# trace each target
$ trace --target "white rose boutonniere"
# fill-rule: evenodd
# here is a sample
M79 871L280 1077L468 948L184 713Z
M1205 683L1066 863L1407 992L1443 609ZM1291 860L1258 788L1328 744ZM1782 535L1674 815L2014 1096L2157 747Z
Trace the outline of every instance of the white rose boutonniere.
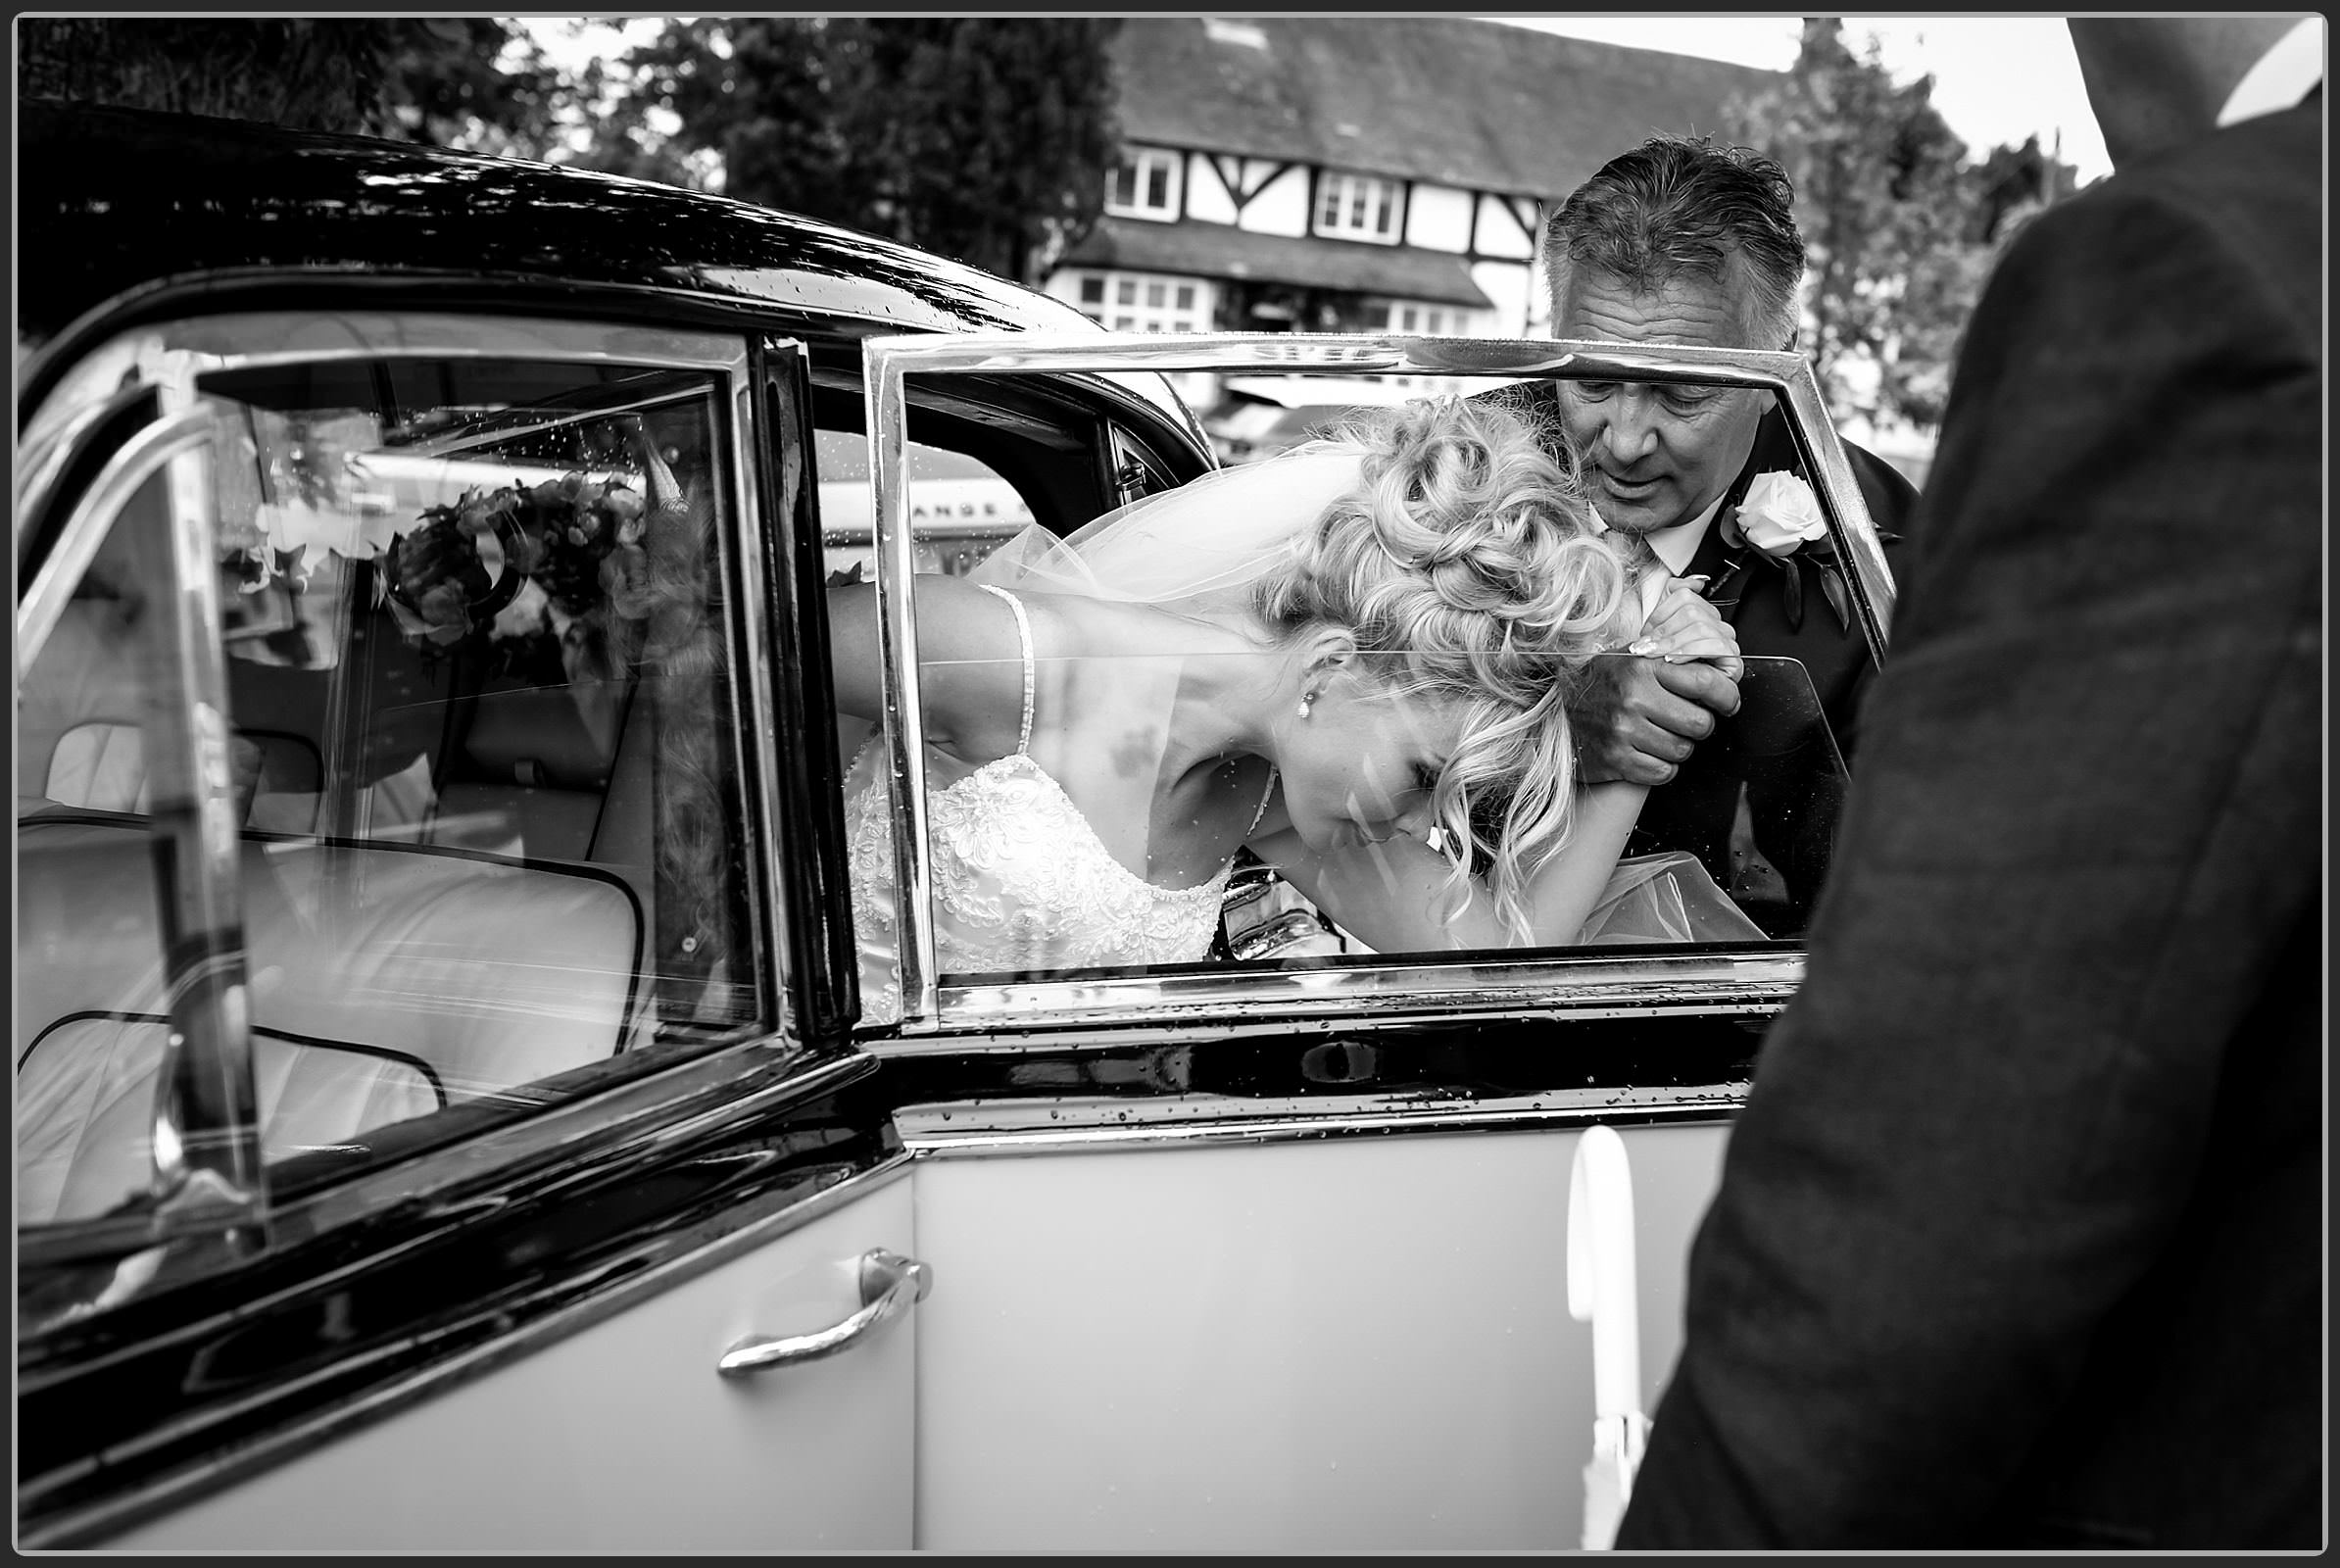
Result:
M1844 631L1851 631L1850 598L1818 498L1809 483L1794 473L1781 470L1757 474L1738 505L1723 522L1724 540L1731 547L1751 546L1763 559L1783 572L1783 607L1791 629L1800 629L1803 612L1803 574L1806 564L1817 574L1823 591Z
M1802 478L1785 471L1771 471L1755 476L1733 516L1738 530L1757 550L1770 557L1785 557L1805 545L1827 540L1828 527L1815 493Z

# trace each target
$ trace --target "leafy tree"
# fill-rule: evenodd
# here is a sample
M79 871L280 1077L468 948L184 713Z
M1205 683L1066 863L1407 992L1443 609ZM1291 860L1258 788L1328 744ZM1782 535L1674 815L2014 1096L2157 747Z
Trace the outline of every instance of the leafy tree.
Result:
M829 18L781 17L734 20L690 19L670 22L655 42L632 51L605 82L596 135L578 161L592 167L697 186L717 186L731 194L851 223L858 208L851 189L827 62Z
M1797 188L1797 217L1810 252L1803 347L1837 417L1895 416L1925 426L1939 422L1958 338L1987 267L1988 252L1974 240L1975 194L1962 168L1967 149L1930 103L1931 77L1897 86L1883 66L1874 36L1861 57L1845 46L1837 18L1805 20L1798 59L1782 84L1734 105L1730 128L1736 139L1764 150L1782 164Z
M1117 144L1107 45L1117 21L1081 18L776 18L676 21L650 47L631 52L633 117L620 120L621 156L680 167L676 153L712 155L726 193L816 216L953 256L1002 275L1036 281L1055 254L1096 220ZM644 133L650 106L675 117L666 145ZM612 157L606 137L588 159Z
M383 95L401 130L414 140L542 160L553 156L561 144L577 89L546 60L540 46L510 19L470 18L398 21L389 24L399 29Z
M482 18L25 18L18 22L19 91L36 96L259 121L306 129L353 132L539 154L555 141L561 81L536 49L509 22Z

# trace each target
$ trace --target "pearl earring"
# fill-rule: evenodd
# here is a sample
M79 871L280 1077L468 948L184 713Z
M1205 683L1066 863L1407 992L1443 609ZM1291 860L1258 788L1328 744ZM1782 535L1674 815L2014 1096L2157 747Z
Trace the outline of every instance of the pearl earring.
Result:
M1314 694L1311 690L1303 693L1297 707L1297 714L1303 720L1309 717L1314 698Z

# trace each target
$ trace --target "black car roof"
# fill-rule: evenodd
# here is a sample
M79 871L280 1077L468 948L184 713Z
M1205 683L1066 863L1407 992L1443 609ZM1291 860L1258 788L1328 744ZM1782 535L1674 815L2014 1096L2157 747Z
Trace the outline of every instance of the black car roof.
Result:
M171 277L261 269L422 276L483 273L565 285L641 285L866 319L886 330L1092 330L1092 323L1069 305L955 262L796 215L701 192L557 166L390 141L306 132L243 122L32 100L19 105L16 178L18 341L39 344L108 300Z

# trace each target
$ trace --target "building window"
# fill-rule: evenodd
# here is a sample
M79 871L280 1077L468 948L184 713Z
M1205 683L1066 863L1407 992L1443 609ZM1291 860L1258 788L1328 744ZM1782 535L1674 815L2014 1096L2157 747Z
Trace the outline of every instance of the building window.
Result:
M1178 155L1165 150L1126 150L1118 167L1108 175L1105 203L1107 213L1167 220L1178 218L1181 165Z
M1212 302L1209 284L1199 279L1148 273L1075 271L1070 276L1079 309L1093 319L1111 330L1129 332L1200 332L1210 330Z
M1400 209L1400 194L1397 182L1361 175L1326 173L1320 179L1315 227L1317 234L1393 242L1397 239Z
M1377 311L1368 311L1369 330L1380 330L1396 335L1448 336L1482 336L1477 313L1461 306L1433 304L1416 301L1389 301Z

